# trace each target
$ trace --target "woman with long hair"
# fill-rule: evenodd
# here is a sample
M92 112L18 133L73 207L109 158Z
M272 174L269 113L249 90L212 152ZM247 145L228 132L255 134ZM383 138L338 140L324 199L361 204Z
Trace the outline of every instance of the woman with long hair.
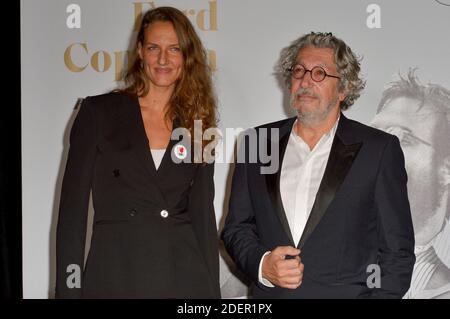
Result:
M69 154L62 187L57 234L57 271L56 298L220 298L218 242L214 208L213 163L185 160L193 157L185 139L180 143L172 134L176 128L185 128L193 139L194 121L200 120L204 130L216 126L216 104L206 52L191 23L181 11L169 7L160 7L149 11L143 16L135 47L135 57L125 77L126 87L107 94L85 98L71 130ZM95 213L90 250L85 264L84 257L88 204L91 191ZM184 160L176 162L172 153Z

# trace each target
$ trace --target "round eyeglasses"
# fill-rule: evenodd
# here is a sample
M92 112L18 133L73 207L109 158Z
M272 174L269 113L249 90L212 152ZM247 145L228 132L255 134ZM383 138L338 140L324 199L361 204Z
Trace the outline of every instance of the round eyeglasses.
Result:
M306 69L303 65L295 65L290 69L291 75L293 78L298 79L303 79L303 78L308 71L309 73L310 71L312 80L316 82L321 82L327 77L331 77L335 78L340 79L340 77L332 75L327 74L325 70L321 67L320 66L316 66L310 70Z

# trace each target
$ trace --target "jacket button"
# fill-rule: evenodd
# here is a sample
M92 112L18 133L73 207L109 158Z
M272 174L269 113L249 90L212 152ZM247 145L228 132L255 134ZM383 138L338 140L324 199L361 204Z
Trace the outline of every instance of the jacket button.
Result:
M162 210L160 213L161 217L163 218L167 218L169 214L167 210Z
M136 216L138 212L134 209L133 209L131 210L130 211L130 216L132 217Z

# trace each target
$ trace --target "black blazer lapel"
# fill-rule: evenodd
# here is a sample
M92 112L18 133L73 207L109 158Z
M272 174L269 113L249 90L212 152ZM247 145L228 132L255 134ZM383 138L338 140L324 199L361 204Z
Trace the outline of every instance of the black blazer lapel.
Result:
M356 143L346 145L341 138L343 131L347 126L349 121L341 113L341 118L332 146L326 168L309 217L298 246L301 249L320 221L331 203L350 169L363 143Z
M277 172L274 174L266 174L265 176L266 184L270 199L274 210L277 214L285 232L292 244L292 246L295 246L292 234L290 228L283 205L280 190L280 180L282 164L284 156L292 129L294 123L296 118L291 118L280 128L279 145L279 159L278 163L279 163ZM270 148L271 148L273 141L269 140L268 143Z
M179 165L172 160L172 155L173 149L180 141L179 136L178 139L172 139L172 136L169 143L161 161L161 162L159 167L157 171L152 157L153 167L155 171L155 176L158 176L158 180L163 176L166 171L171 169L174 165ZM190 144L191 141L183 141L182 145L185 146L188 155L192 157L192 154ZM179 121L176 118L172 123L172 129L174 130L180 127ZM193 158L191 160L193 163Z
M131 97L131 102L128 100L129 96L126 96L127 99L125 103L130 104L126 106L130 108L129 112L127 133L131 146L137 157L149 175L149 177L157 190L157 195L164 204L166 202L163 194L158 184L158 180L157 173L153 158L151 154L149 143L146 133L140 109L139 101L137 97ZM166 157L169 150L169 147L164 157Z

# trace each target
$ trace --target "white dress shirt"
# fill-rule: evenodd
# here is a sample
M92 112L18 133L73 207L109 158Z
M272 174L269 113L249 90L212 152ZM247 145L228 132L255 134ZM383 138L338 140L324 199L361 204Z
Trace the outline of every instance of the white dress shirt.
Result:
M158 170L162 160L166 151L166 149L151 149L151 152L152 156L155 166L156 170Z
M450 220L447 220L443 229L443 230L426 245L422 246L415 246L416 261L414 267L410 287L408 291L403 298L406 299L423 299L442 298L439 296L448 296L450 293L450 282L441 279L439 283L435 283L436 288L429 288L429 286L431 279L440 266L444 268L450 269Z
M293 239L296 246L298 245L313 206L327 163L339 121L339 118L330 131L322 136L319 141L311 151L308 145L301 137L297 135L294 129L297 123L294 123L289 139L283 160L280 179L280 189L281 197L286 216ZM259 267L259 278L260 282L269 287L274 287L269 281L262 277L262 262L264 257L271 252L266 252L261 259Z

